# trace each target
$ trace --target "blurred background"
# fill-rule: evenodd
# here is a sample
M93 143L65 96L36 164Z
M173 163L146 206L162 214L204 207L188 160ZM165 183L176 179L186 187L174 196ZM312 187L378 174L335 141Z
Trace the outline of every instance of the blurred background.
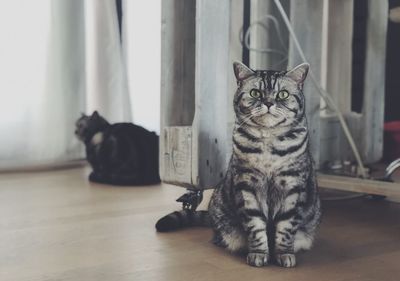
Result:
M62 165L84 158L83 147L73 135L74 123L81 113L90 113L97 109L110 122L133 122L157 133L163 128L172 125L191 125L194 121L196 97L206 96L195 83L209 83L200 68L209 61L202 53L200 30L207 30L198 12L196 21L196 1L163 1L85 0L45 0L37 1L20 0L16 1L1 1L0 13L2 44L0 55L0 94L2 98L0 105L0 170L9 170ZM356 160L337 115L341 111L365 164L393 160L399 155L398 142L400 112L398 108L400 82L398 78L400 27L398 20L398 0L380 2L359 0L317 1L311 5L284 0L280 2L300 43L299 50L281 13L273 1L235 0L229 6L208 7L226 15L227 22L211 20L205 50L216 64L207 74L213 77L214 86L207 86L203 89L215 96L217 91L227 91L216 96L227 96L219 106L227 108L221 120L229 130L233 119L231 108L230 93L234 84L230 67L232 60L240 60L254 68L285 69L305 60L311 63L315 79L308 82L308 112L310 125L313 129L312 146L314 158L321 164ZM321 89L330 93L334 106L321 97ZM227 82L220 77L229 77L229 87L220 86Z
M0 170L8 170L46 166L62 165L84 157L83 146L74 135L74 123L81 113L91 113L96 109L111 122L132 121L153 131L159 132L160 106L161 1L47 0L34 1L19 0L17 1L0 1L0 32L1 36L0 69L0 133Z

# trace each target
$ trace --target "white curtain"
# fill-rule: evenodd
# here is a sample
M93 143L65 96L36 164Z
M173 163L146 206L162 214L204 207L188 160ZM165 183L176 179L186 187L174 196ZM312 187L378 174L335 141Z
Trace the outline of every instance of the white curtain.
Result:
M86 24L85 29L86 33L87 75L87 89L88 101L87 108L89 112L98 109L110 122L127 121L132 121L130 97L128 90L128 86L127 75L119 31L115 0L86 0Z
M143 126L158 133L160 129L160 92L161 70L161 0L141 1L143 0L125 0L123 3L123 45L127 64L129 89L132 102L131 106L134 120L136 124Z
M74 138L74 123L82 111L90 112L96 109L112 122L132 120L130 97L128 90L128 84L119 35L115 0L15 0L0 2L0 35L2 39L0 56L0 170L62 163L83 157L83 146Z

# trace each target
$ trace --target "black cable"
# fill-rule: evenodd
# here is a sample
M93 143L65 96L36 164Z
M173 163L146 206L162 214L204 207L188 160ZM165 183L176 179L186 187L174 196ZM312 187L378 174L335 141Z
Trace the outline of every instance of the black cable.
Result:
M250 0L244 0L243 15L243 29L242 27L243 33L243 37L244 35L244 31L248 30L248 29L250 25L250 9L251 5ZM242 48L242 61L245 65L249 65L249 50L246 48Z
M118 21L119 30L120 40L122 43L122 21L123 13L122 0L116 0L116 6Z

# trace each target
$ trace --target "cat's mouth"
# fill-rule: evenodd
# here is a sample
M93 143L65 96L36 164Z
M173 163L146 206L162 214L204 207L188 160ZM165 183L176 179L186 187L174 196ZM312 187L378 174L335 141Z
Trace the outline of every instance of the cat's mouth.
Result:
M256 115L250 118L252 122L258 126L262 127L267 128L275 127L276 125L286 121L286 118L283 118L276 114L269 111L267 112L265 112L261 115Z
M260 117L267 115L268 116L272 116L276 118L278 118L278 116L270 111L269 109L268 111L267 111L262 115Z

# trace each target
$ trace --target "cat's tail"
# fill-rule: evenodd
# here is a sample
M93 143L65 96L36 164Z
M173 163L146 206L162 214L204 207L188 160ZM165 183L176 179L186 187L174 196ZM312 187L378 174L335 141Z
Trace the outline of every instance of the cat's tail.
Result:
M165 232L172 231L183 228L187 227L196 226L210 226L210 220L208 211L195 211L184 209L185 210L177 211L173 212L165 216L158 220L156 224L156 228L158 232Z

